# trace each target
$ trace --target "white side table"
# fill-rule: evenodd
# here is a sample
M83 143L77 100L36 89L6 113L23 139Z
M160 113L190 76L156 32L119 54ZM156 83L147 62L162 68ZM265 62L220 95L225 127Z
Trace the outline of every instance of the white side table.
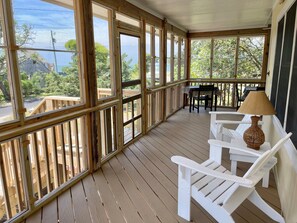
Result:
M229 151L230 155L231 165L231 170L232 174L236 175L237 169L237 162L244 162L253 163L256 161L257 157L241 152L230 149ZM260 154L264 153L266 151L271 149L270 143L268 142L263 142L265 143L261 145L259 150L254 150ZM246 143L241 139L239 139L235 138L237 139L232 139L231 142L232 144L244 147L247 147ZM262 182L262 186L267 188L269 184L269 172L263 177Z

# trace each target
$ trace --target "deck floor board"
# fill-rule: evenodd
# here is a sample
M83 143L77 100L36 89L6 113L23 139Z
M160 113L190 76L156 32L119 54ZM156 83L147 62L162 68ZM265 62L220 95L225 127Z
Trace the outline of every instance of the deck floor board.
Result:
M208 113L201 109L199 115L195 112L189 113L187 109L183 109L172 116L166 121L129 146L123 151L104 164L101 169L88 176L72 187L35 214L29 217L25 222L47 222L58 218L59 222L79 222L88 223L106 222L116 223L125 222L132 223L136 222L163 223L186 222L177 215L177 166L169 159L174 155L183 155L200 163L208 159L209 147L207 141L209 137L209 125L210 117ZM245 201L232 215L236 223L247 223L251 222L268 223L273 221L249 202ZM271 173L269 188L262 188L260 182L257 186L257 191L273 208L280 212L280 203L273 175ZM216 222L200 205L193 201L191 207L192 222ZM245 163L238 163L238 174L242 176L250 165ZM230 168L230 164L228 152L223 152L223 164L226 168ZM53 213L57 207L59 213ZM54 219L48 218L54 215Z

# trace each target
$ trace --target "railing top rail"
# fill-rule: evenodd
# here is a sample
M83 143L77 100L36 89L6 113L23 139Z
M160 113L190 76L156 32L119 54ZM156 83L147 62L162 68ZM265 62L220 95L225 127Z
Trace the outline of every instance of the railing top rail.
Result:
M147 89L147 91L148 93L155 92L169 88L182 84L188 82L188 80L183 80L181 81L170 83L167 85L153 88Z
M74 119L92 112L103 110L115 105L120 101L117 99L104 104L98 105L94 107L90 108L86 108L69 114L66 114L62 116L52 118L35 123L30 124L25 126L22 126L0 133L0 142L6 141L28 133L37 131L54 126L61 123Z
M207 79L202 78L200 79L191 79L187 81L190 82L196 82L194 83L200 82L204 82L221 83L258 83L262 84L267 82L265 80L255 79L230 79L232 78L228 79Z

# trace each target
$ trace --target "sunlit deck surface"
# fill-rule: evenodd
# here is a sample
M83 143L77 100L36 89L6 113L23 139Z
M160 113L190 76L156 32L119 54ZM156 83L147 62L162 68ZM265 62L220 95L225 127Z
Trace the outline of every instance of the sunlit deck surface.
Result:
M84 223L111 222L115 223L126 222L166 222L170 223L177 222L187 222L177 216L177 166L171 162L170 157L174 155L180 155L188 157L200 163L208 158L209 148L207 141L209 137L209 114L200 108L200 113L189 113L187 109L183 109L143 137L106 163L98 171L82 180L25 221L28 222L75 222ZM236 222L251 222L255 223L272 222L272 220L246 200L232 215ZM280 213L280 204L274 178L271 173L269 189L263 188L259 184L256 189L264 199L275 209ZM192 221L198 223L217 222L209 215L197 204L192 203ZM239 163L237 172L241 174L248 168L248 164ZM223 165L230 169L230 163L225 152Z

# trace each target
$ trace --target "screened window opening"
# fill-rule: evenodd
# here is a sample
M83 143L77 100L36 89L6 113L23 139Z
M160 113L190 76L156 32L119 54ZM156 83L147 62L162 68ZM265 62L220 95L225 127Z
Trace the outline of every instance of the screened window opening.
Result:
M7 56L7 51L8 47L7 45L6 34L3 11L2 3L0 1L0 124L10 121L15 119L16 117L13 104L13 99L12 88L11 75L9 72L8 65L9 67L9 62Z
M195 39L191 40L191 49L190 78L207 78L222 79L227 78L250 79L261 79L262 74L263 58L265 38L264 36L242 36L238 37L211 38L205 39Z
M211 39L201 39L197 40L192 40L191 43L191 68L190 66L191 74L191 78L210 78L211 58Z
M93 12L93 20L95 48L95 58L97 78L97 85L98 99L102 99L108 97L114 96L115 92L115 82L113 72L111 68L112 61L111 46L111 38L112 36L110 30L110 24L111 18L109 10L102 7L95 3L92 4Z
M168 33L167 36L167 42L166 40L167 46L167 53L166 70L166 81L167 83L172 81L171 74L171 69L172 65L171 64L172 62L171 57L171 53L172 37L171 33Z
M241 37L239 40L238 62L237 78L243 78L247 79L250 78L261 78L263 60L264 38L260 36L256 37Z
M76 36L76 32L73 5L73 0L66 0L59 5L39 0L28 0L25 5L21 0L12 0L16 44L20 47L17 52L19 72L24 103L26 110L26 116L30 116L75 105L81 103L80 94L80 80L79 53Z
M215 78L230 78L234 77L235 69L235 59L234 61L235 56L236 42L236 38L224 38L222 39L214 39L214 44L213 49L214 53L213 58L213 64L212 77Z
M148 88L151 88L160 84L160 48L161 50L160 43L160 38L161 30L150 25L146 25L146 83Z

